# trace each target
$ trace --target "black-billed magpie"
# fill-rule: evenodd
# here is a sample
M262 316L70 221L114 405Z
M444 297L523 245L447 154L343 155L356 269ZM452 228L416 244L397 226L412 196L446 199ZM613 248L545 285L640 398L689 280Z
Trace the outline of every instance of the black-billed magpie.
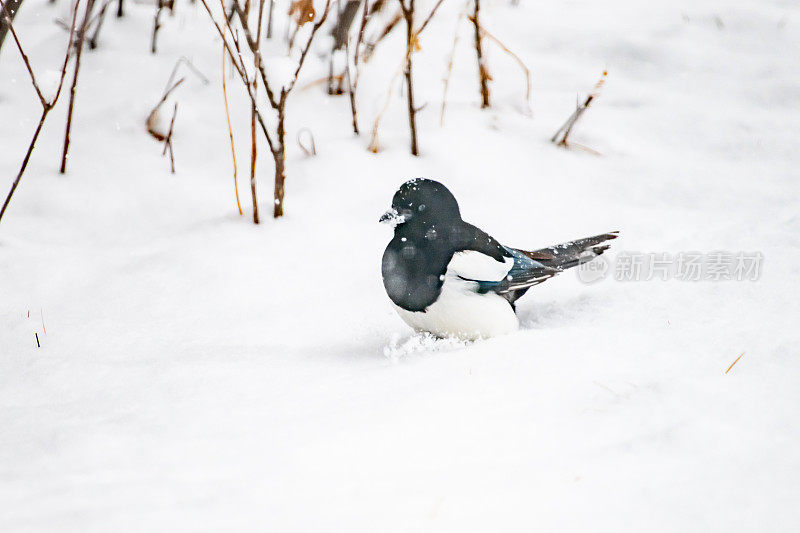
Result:
M394 195L391 208L379 220L394 225L394 237L387 246L382 258L382 276L385 289L401 318L415 330L429 332L437 336L465 339L486 338L515 331L519 325L514 304L529 288L546 280L564 270L587 262L603 253L610 245L601 243L617 237L616 231L532 251L525 251L505 246L480 229L462 220L458 204L451 192L438 181L420 178L405 182Z

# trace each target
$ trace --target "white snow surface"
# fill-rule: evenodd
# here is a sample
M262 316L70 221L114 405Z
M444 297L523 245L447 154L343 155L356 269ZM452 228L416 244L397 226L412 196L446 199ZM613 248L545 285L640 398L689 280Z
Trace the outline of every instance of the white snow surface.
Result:
M442 82L460 3L445 1L415 54L421 157L410 157L401 89L397 86L381 125L381 153L367 152L369 130L403 54L402 29L382 44L363 72L359 87L361 138L351 135L348 98L330 98L321 85L299 90L328 72L315 51L289 104L286 217L272 220L272 163L264 143L257 162L262 225L249 222L249 101L235 78L227 83L237 149L242 217L237 214L220 77L220 44L200 4L178 2L175 17L162 16L158 55L148 53L154 7L127 1L125 18L107 17L98 48L83 55L67 174L57 174L68 91L50 117L0 230L0 532L251 531L772 531L800 531L800 394L798 274L800 238L797 126L800 122L800 5L778 0L639 2L627 1L520 2L518 7L495 1L482 4L486 27L527 63L533 75L532 117L523 116L524 79L515 62L490 42L486 44L494 107L480 111L470 27L462 21L444 127L439 127ZM469 344L416 335L396 316L382 287L379 261L390 232L377 222L400 182L419 176L442 180L459 200L463 217L510 246L529 249L618 229L609 257L619 252L758 251L765 257L759 281L605 281L584 285L569 271L533 289L518 304L520 332ZM38 120L39 105L10 37L0 53L0 192L6 196ZM26 0L15 22L37 72L58 68L67 34L52 23L60 9L43 0ZM188 56L210 80L208 86L184 69L174 136L176 175L143 124L180 56ZM603 155L559 149L548 140L606 67L609 80L572 137ZM294 141L301 128L311 129L319 155L307 158Z

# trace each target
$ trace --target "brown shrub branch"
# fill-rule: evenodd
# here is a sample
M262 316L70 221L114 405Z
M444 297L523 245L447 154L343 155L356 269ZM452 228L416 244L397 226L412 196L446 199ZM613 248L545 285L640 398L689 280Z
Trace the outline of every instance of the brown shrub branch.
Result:
M77 0L73 10L73 15L59 80L55 95L50 99L45 98L39 86L27 55L24 50L15 31L4 1L0 0L0 13L4 18L25 64L38 97L42 106L42 113L40 119L16 177L0 211L0 221L5 213L26 169L36 142L41 131L46 118L57 102L62 90L68 64L71 54L73 39L76 27L77 15L81 0Z

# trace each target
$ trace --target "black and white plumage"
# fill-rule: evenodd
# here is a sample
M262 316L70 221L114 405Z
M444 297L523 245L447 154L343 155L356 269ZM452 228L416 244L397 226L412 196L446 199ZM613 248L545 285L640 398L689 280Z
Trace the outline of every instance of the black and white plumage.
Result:
M505 246L478 228L462 220L457 201L447 188L439 182L420 178L405 182L393 196L392 207L379 221L394 224L394 236L384 252L382 263L382 274L385 289L400 317L416 331L426 331L438 336L466 339L486 338L511 332L518 328L514 302L531 287L546 280L564 270L584 263L603 253L609 246L603 242L617 237L616 231L532 251L519 250Z

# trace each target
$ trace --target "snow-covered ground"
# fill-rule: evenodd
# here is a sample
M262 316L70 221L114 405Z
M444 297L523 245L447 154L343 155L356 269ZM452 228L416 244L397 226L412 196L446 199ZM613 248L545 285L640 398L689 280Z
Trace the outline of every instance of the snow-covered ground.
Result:
M236 212L220 76L220 45L199 3L178 2L175 18L165 17L156 57L148 53L153 7L129 2L128 17L107 19L98 49L84 54L67 175L57 173L67 98L51 115L18 192L0 226L0 531L797 531L800 527L800 340L798 292L800 237L797 125L800 121L800 5L787 1L557 2L484 3L485 26L527 62L533 75L532 118L521 115L524 79L514 61L487 42L495 109L480 111L469 26L463 21L444 127L439 126L442 83L460 3L446 0L416 56L422 157L408 156L407 125L398 89L381 125L381 153L367 152L368 132L403 53L400 33L389 38L365 67L359 90L363 138L351 136L347 97L329 98L318 86L294 93L290 101L286 218L269 219L272 169L269 153L261 149L258 180L264 224L249 222L248 157L249 105L236 80L228 82L245 217ZM464 217L513 247L533 248L611 230L622 231L609 253L613 269L621 253L744 252L764 255L758 281L615 281L585 284L571 271L532 290L518 305L523 328L516 334L466 345L413 335L391 309L380 280L380 257L390 233L376 222L399 183L417 175L440 179L456 194ZM38 119L38 103L10 38L0 54L0 193L6 195ZM180 56L188 56L211 81L207 86L186 70L174 136L177 174L171 175L160 145L144 132L144 120ZM66 35L51 22L67 7L27 0L15 23L38 71L56 68ZM603 155L557 149L548 139L606 67L610 73L602 93L578 126L574 139ZM306 158L293 140L303 126L312 129L319 155ZM327 67L314 55L303 80L323 77Z

